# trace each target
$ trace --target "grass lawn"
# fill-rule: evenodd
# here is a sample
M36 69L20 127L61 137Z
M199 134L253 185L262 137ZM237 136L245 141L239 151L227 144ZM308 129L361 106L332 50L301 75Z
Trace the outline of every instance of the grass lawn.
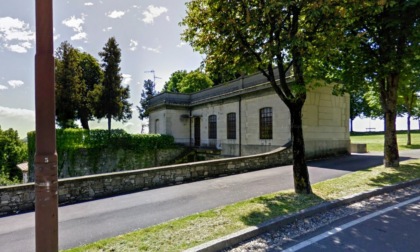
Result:
M384 140L384 133L362 133L356 133L350 137L352 143L366 143L368 152L372 152L376 151L383 152ZM397 139L399 150L420 149L420 131L416 130L411 132L411 145L406 145L407 141L407 136L406 132L397 132Z
M80 251L120 251L180 251L235 232L250 226L257 225L272 218L290 213L331 200L404 181L420 178L420 160L411 160L413 161L402 162L400 168L396 169L380 167L376 167L356 172L337 178L318 183L313 185L314 195L297 195L291 191L284 191L266 195L230 205L218 208L164 223L86 245L68 250L72 252Z

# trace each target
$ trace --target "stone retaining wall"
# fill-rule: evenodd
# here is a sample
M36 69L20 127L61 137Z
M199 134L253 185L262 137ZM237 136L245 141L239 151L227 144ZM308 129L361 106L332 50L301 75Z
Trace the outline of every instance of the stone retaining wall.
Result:
M190 163L129 171L117 172L105 174L62 179L59 180L59 201L60 205L74 203L143 190L194 181L200 180L211 177L215 177L240 173L288 164L292 163L292 149L283 147L270 152L256 155ZM27 211L32 211L34 208L34 182L22 185L14 186L0 187L0 216Z

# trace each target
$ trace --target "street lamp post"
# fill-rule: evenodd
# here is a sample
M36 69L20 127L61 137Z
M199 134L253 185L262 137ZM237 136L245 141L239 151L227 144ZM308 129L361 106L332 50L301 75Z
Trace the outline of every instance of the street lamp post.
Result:
M58 194L57 171L57 159L55 137L55 101L54 78L53 37L53 15L52 0L36 0L36 44L35 67L35 78L36 132L35 175L35 226L36 252L49 252L58 251Z

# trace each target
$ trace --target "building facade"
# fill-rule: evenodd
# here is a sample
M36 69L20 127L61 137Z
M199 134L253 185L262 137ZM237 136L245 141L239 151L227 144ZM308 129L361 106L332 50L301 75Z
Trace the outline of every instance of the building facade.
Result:
M225 156L241 156L267 152L282 146L290 142L290 117L288 109L275 92L262 74L256 74L192 94L162 93L152 98L150 102L149 129L150 133L166 134L174 136L176 142L198 148L218 148ZM350 144L349 135L349 96L332 96L332 88L328 86L322 86L309 91L303 110L303 125L306 153L309 157L321 156L347 152Z

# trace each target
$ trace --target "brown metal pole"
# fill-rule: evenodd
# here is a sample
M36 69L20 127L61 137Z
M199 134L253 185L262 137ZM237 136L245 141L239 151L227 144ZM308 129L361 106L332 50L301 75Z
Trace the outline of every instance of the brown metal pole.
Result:
M35 67L35 88L36 122L36 142L35 165L35 224L36 252L49 252L58 251L58 194L57 171L57 159L55 137L55 101L54 78L53 37L53 15L52 0L36 0L36 44Z

